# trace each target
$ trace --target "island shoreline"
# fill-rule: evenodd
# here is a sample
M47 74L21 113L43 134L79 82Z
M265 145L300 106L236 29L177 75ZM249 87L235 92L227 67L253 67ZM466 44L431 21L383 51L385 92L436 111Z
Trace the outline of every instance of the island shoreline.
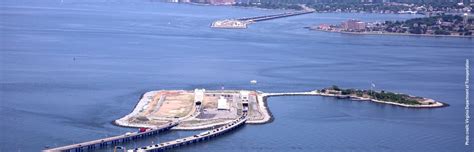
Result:
M276 119L269 107L268 98L278 96L312 96L331 97L339 99L347 99L353 101L368 101L380 104L387 105L397 106L406 108L421 109L441 108L450 106L449 104L442 102L436 101L432 99L426 98L422 98L426 101L432 102L432 104L412 105L403 103L399 103L379 100L351 95L345 95L335 94L323 93L318 90L313 91L309 92L284 93L266 93L258 91L256 97L258 101L258 108L263 116L264 118L245 122L246 124L255 125L261 125L271 123ZM147 94L151 94L156 93L164 90L156 90L152 91L149 91L142 94L139 99L130 113L122 117L111 122L114 126L118 126L128 128L135 128L152 126L148 124L130 123L126 121L135 114L137 114L133 112L139 111L140 106L147 105L141 102L148 102L149 101L143 98L147 98ZM201 126L179 127L171 129L173 130L204 130L218 126L224 125L229 121L224 121L222 122L212 123Z
M134 111L137 107L139 104L141 100L145 95L148 92L143 92L145 93L141 93L141 94L133 108L129 111L131 112L127 114L122 116L123 117L120 117L117 119L111 121L111 123L112 125L126 128L138 128L140 127L127 126L121 125L116 122L118 120L128 115Z

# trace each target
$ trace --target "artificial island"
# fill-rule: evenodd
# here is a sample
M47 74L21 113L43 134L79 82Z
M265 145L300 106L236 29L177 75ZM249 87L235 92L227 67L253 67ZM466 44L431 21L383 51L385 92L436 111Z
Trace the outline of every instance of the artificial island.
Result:
M301 15L308 14L315 12L315 10L304 5L299 5L302 9L302 10L286 12L277 14L266 15L249 17L244 17L236 19L227 19L214 21L211 25L211 28L232 29L243 29L247 28L249 24L255 23L257 22L270 20L288 17Z
M93 151L98 148L114 147L114 151L118 149L127 151L125 147L121 146L125 143L156 135L162 132L170 130L193 130L210 129L198 134L152 145L141 147L136 147L128 150L128 152L158 152L172 150L184 146L209 140L224 134L246 124L261 124L271 122L272 116L267 106L267 98L274 96L315 96L332 97L343 100L363 101L409 108L436 108L448 106L448 104L433 100L428 98L384 91L365 90L353 89L342 89L337 86L332 86L326 88L305 92L265 93L260 91L246 90L208 90L204 89L186 90L164 90L152 91L144 93L132 111L132 112L114 121L115 125L126 127L140 128L138 132L128 132L124 134L80 143L42 150L48 152Z
M431 99L384 91L361 90L355 89L342 89L336 86L333 86L323 89L305 92L271 93L266 93L258 91L244 90L207 90L203 89L187 90L167 90L153 91L145 93L131 113L115 121L116 125L128 127L150 127L164 124L177 120L181 123L172 129L191 130L209 128L227 123L239 117L246 111L248 119L246 123L251 124L256 124L269 122L272 118L270 111L266 105L266 98L273 96L289 96L300 95L321 96L334 97L340 99L346 99L360 101L367 101L411 108L433 108L446 106L447 104Z

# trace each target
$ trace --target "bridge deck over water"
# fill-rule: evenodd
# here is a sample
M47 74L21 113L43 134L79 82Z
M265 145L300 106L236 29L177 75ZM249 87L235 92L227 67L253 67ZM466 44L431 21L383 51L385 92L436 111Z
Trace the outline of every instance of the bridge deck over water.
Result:
M235 129L245 124L245 123L247 119L247 114L245 113L237 119L225 125L218 128L214 129L195 135L179 139L158 144L148 146L134 149L128 150L128 152L160 152L187 145L200 142L205 141L223 134Z
M281 18L293 16L307 14L312 13L315 11L313 10L303 10L305 11L301 11L287 12L278 14L268 15L259 16L251 17L246 17L234 19L230 19L220 20L214 21L211 25L211 27L216 28L229 28L238 29L247 28L247 25L256 22Z
M269 20L274 19L287 17L300 15L312 13L315 11L296 11L294 12L287 12L278 14L268 15L261 16L251 17L238 18L237 20L244 21L255 22Z
M81 143L64 146L50 149L43 150L43 152L71 152L69 151L81 152L85 150L93 150L97 148L97 145L100 149L102 147L106 147L109 145L115 145L122 142L126 142L142 138L148 136L155 135L161 132L166 131L172 128L173 127L178 125L178 122L172 122L158 127L149 129L143 132L135 132L127 134L120 135L106 138L89 141Z

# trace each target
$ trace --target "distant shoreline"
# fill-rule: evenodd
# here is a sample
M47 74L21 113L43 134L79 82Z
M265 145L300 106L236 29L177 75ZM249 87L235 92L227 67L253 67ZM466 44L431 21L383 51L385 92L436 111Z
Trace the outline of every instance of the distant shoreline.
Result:
M424 34L419 34L403 33L399 33L381 32L383 33L375 32L354 32L338 31L334 31L318 29L313 28L309 27L304 27L306 28L313 31L319 31L331 33L337 33L355 35L381 35L400 36L411 36L430 37L443 37L462 38L474 38L474 36L456 35L442 35Z

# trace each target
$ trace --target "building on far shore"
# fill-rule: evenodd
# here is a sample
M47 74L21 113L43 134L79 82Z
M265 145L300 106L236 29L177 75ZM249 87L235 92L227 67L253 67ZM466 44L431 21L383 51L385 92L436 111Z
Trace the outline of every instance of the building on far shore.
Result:
M179 3L202 3L214 5L232 5L236 3L236 0L167 0L168 2Z
M261 4L261 0L236 0L234 1L238 4Z
M235 0L208 0L208 3L214 5L231 5L235 4Z
M345 21L341 23L342 30L343 29L347 31L360 31L365 30L366 26L366 23L359 20L351 19L346 21Z
M331 28L332 27L328 24L320 24L318 27L318 29L325 30L330 30Z

